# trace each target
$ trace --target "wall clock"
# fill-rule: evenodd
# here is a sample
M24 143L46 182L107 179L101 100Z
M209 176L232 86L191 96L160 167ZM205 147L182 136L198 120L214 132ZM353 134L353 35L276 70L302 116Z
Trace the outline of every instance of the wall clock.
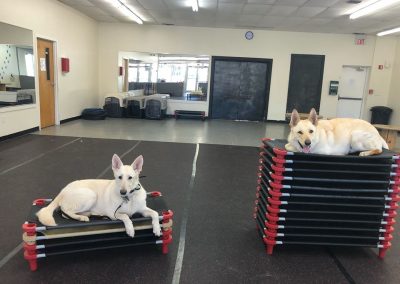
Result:
M245 37L248 41L249 40L253 39L254 35L252 31L248 31L245 33Z

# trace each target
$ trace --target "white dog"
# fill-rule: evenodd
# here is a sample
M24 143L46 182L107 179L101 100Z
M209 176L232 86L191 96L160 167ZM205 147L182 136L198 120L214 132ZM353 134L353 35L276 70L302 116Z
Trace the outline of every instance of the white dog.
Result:
M37 214L40 222L47 226L57 226L53 217L54 210L60 207L63 213L69 217L81 221L89 221L88 216L95 215L106 216L113 220L117 219L123 221L128 235L134 237L135 231L130 216L135 213L139 213L146 217L152 217L153 232L157 236L161 236L161 230L159 222L159 216L157 212L147 207L146 202L147 195L145 190L141 185L139 181L139 175L142 169L143 163L143 158L141 155L135 159L131 166L123 164L120 158L115 153L112 158L112 168L115 178L114 180L91 179L75 181L67 185L47 207L41 209Z
M290 125L291 130L288 138L288 142L285 146L286 150L297 152L338 155L346 155L355 152L360 152L359 156L365 156L374 155L382 153L382 148L388 149L388 146L384 139L380 136L378 131L369 123L361 119L339 118L327 120L318 120L316 110L312 109L307 120L301 120L297 111L294 109L291 116Z

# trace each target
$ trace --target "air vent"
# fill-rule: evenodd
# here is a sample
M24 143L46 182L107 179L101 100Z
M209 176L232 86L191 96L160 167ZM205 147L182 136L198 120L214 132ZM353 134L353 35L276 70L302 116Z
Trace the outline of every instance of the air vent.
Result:
M170 26L174 26L174 24L168 23L162 23L162 25Z
M347 3L352 4L358 4L362 2L363 1L355 0L351 0L347 1Z

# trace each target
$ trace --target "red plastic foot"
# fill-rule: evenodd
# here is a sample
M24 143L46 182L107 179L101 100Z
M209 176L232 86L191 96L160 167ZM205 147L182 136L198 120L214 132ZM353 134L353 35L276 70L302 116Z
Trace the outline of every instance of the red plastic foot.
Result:
M31 271L36 271L37 269L37 259L36 252L31 252L26 250L24 253L24 258L29 262L29 266Z
M267 245L267 253L268 255L272 255L274 246L272 245Z
M386 251L389 249L385 248L381 248L383 249L379 249L379 255L378 255L380 259L383 259L385 257Z
M168 245L167 244L163 244L162 247L162 253L164 254L168 254Z

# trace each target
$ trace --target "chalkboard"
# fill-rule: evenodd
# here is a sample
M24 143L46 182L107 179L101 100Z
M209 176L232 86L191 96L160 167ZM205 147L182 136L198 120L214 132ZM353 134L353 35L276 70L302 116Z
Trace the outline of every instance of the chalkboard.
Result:
M210 96L211 100L209 113L212 118L222 119L237 120L262 121L266 119L269 93L269 85L271 73L272 60L251 58L219 57L213 57L212 62Z
M298 112L307 113L309 112L311 108L315 108L319 113L324 66L325 55L314 55L292 54L291 57L291 62L289 84L287 102L286 112L291 112L295 107Z

